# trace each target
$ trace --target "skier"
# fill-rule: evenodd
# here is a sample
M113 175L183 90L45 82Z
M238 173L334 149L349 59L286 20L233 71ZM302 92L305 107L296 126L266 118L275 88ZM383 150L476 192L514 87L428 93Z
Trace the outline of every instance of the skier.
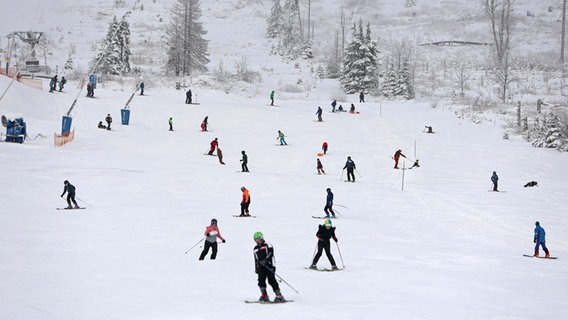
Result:
M355 164L352 160L350 156L348 156L347 159L346 163L343 169L347 169L347 181L352 182L350 181L355 182L354 170L356 169L356 165Z
M203 121L202 120L201 127L202 131L207 131L208 120L208 116L206 116Z
M204 247L198 260L204 260L205 256L207 255L210 248L212 249L211 260L215 260L217 253L218 249L217 238L221 239L222 243L225 243L226 241L221 235L219 229L217 225L217 219L212 219L210 225L206 227L204 234L206 238L204 242Z
M169 131L173 131L173 120L171 116L168 121L169 127Z
M185 103L187 104L191 104L192 102L192 92L190 88L186 93L186 99Z
M420 167L419 163L419 159L417 159L413 162L415 163L409 168L411 169L415 167Z
M323 121L322 118L322 111L323 113L321 106L318 106L318 108L316 114L318 117L318 122L322 122Z
M542 247L545 252L545 256L546 258L550 257L550 253L545 244L545 230L541 227L539 222L537 220L535 223L536 226L534 230L534 243L536 243L535 248L535 252L534 256L537 257L539 256L539 247L542 246Z
M222 150L219 148L217 148L217 154L220 164L225 165L225 163L223 161L223 157Z
M355 111L355 107L354 104L351 104L350 110L349 113L353 113L354 115Z
M363 91L361 91L359 95L360 103L364 103L365 101L365 96Z
M59 92L62 92L63 89L65 84L66 84L67 81L63 75L59 83Z
M89 82L87 85L87 97L94 97L94 88L93 84Z
M497 192L498 191L498 182L499 178L495 171L493 171L493 173L491 177L491 180L493 184L493 191Z
M335 213L332 208L334 195L329 187L325 190L327 191L326 204L324 208L324 212L326 213L326 217L329 218L330 218L330 212L332 216L332 218L336 218Z
M250 195L248 190L243 186L242 186L240 190L242 191L242 199L240 204L241 208L241 213L240 215L241 217L246 216L250 216L249 211L250 199Z
M324 155L326 154L328 147L328 146L327 142L323 142L322 147L322 148Z
M321 173L325 174L325 172L323 168L323 166L319 158L316 160L318 175L323 174Z
M58 81L57 75L55 75L55 76L51 78L50 85L50 91L49 91L50 93L56 90L56 86Z
M102 121L99 121L98 128L101 129L105 129L107 128L103 123Z
M71 184L70 184L68 180L64 180L64 188L63 192L61 195L62 198L67 192L67 201L68 205L65 209L74 209L72 208L78 209L79 207L75 199L75 194L76 188ZM74 206L73 208L72 204L73 202Z
M280 140L280 145L287 145L287 143L284 138L285 138L285 137L284 133L279 130L278 131L278 137L275 139L279 140L278 139Z
M284 302L285 300L280 290L278 282L276 281L275 272L276 268L274 264L274 250L273 246L265 241L262 232L254 232L253 238L256 244L253 250L255 261L255 272L258 276L258 284L261 294L259 301L268 303L269 299L266 288L266 279L271 286L276 296L273 302Z
M216 137L210 144L210 149L208 153L208 155L213 155L213 153L218 146L218 140Z
M318 242L317 246L318 250L309 269L317 269L317 263L322 254L322 251L325 250L326 255L330 262L332 266L332 270L339 270L332 255L330 249L330 239L333 239L336 243L338 240L335 234L335 227L332 227L332 223L330 219L325 219L324 224L318 226L318 230L315 236L318 238Z
M335 112L335 108L337 104L336 100L334 99L331 104L332 108L332 112Z
M425 126L426 130L427 129L426 133L433 133L433 129L432 126Z
M144 88L145 86L143 81L141 81L139 85L140 89L140 95L144 95Z
M240 161L242 162L241 166L242 168L242 172L249 172L248 165L247 167L248 161L248 157L245 152L244 149L242 152L241 150L242 158Z
M402 151L400 149L396 151L393 157L393 158L395 162L394 169L399 169L398 167L398 163L401 156L405 158L407 157L402 153Z
M274 89L273 91L271 91L270 96L271 104L269 105L274 106L274 93L275 95Z
M105 120L107 123L107 130L111 130L112 116L111 118L110 114L107 114L107 118L106 116Z

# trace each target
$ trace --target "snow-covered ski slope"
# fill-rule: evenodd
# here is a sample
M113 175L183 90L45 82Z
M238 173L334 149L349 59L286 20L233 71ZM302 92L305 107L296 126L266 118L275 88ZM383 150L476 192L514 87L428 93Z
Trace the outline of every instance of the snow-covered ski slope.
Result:
M355 105L361 114L331 113L327 93L337 90L334 82L325 82L306 99L275 100L280 107L269 107L266 97L243 99L221 92L196 89L202 105L185 105L183 91L146 88L147 96L136 96L132 102L130 126L120 126L120 109L131 93L110 88L95 91L96 100L80 97L74 117L75 141L62 148L53 147L52 132L59 132L61 119L76 94L73 83L66 94L39 92L16 83L3 103L2 114L23 114L31 137L41 133L50 137L18 144L0 143L2 210L0 228L0 319L247 319L260 315L274 319L377 319L563 319L567 318L568 269L566 200L567 156L554 150L536 149L519 139L503 140L498 119L477 124L456 117L453 113L418 103L387 102L368 97L369 103ZM277 273L301 293L297 294L284 283L280 283L284 296L296 302L284 305L249 305L242 302L259 297L252 257L252 233L261 230L276 249ZM311 215L322 215L327 187L334 191L339 218L334 221L342 257L333 244L334 259L346 270L335 273L316 273L303 269L309 265L315 248L318 222ZM216 218L227 243L219 245L218 260L197 262L200 246L183 253L201 238L211 218ZM537 219L546 230L549 250L559 260L527 259L521 255L533 251L532 230ZM79 203L88 209L68 212L55 210L66 203L59 197L66 179L76 186ZM422 167L404 171L404 191L400 191L403 171L393 169L392 153L400 147L409 159L419 158ZM241 185L250 189L254 219L238 219ZM345 183L342 168L348 155L357 164L356 183ZM220 165L216 157L203 156L213 138L218 137L226 165ZM330 144L328 154L320 158L328 175L315 175L317 155L324 140ZM95 128L108 112L114 117L113 132ZM491 171L498 171L502 193L489 192ZM248 153L250 173L239 173L241 149ZM285 132L289 147L276 147L277 129ZM208 115L212 132L200 132L199 123ZM324 107L324 123L315 122L317 105ZM540 187L522 188L529 180L537 180ZM173 117L175 132L168 132L168 117ZM436 134L422 133L425 125L432 125ZM318 267L330 267L324 254ZM7 78L0 78L0 88L7 87Z

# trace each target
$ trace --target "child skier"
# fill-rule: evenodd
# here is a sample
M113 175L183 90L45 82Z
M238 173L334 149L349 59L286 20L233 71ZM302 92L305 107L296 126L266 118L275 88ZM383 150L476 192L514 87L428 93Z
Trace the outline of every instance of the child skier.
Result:
M270 301L266 289L266 279L271 286L276 296L273 302L284 302L285 300L280 290L278 282L276 281L275 272L276 268L274 265L274 250L273 246L265 241L261 232L257 232L252 236L256 244L253 250L255 261L255 272L258 276L258 284L261 294L259 301L264 302Z
M249 211L250 199L250 195L248 190L243 186L242 188L241 186L242 195L242 199L240 204L241 208L241 212L240 216L250 216Z
M204 248L198 260L204 260L205 256L207 255L210 248L212 249L211 260L215 260L218 251L217 236L224 244L226 241L221 235L219 229L217 225L217 219L212 219L210 225L206 227L204 234L205 236Z
M332 255L330 249L330 239L333 239L336 243L338 240L335 234L335 227L332 227L332 223L330 219L326 219L323 225L319 225L316 235L318 239L318 245L317 243L318 250L309 269L317 269L317 263L322 254L322 251L325 250L326 255L330 262L332 266L332 270L339 270Z
M405 158L407 157L402 153L402 151L400 149L396 151L393 157L393 158L395 162L394 168L397 169L399 169L398 166L399 159L401 156Z
M323 168L323 166L320 160L321 159L318 159L316 160L317 166L318 175L323 174L321 173L325 174L325 172Z
M347 159L346 163L343 169L347 169L347 176L348 182L355 182L355 178L354 171L356 169L356 165L355 164L352 160L350 156L348 156Z
M278 139L280 140L280 145L287 145L287 143L284 138L285 138L285 137L284 133L279 130L278 131L278 137L275 139L279 140Z
M78 209L79 207L75 199L75 194L76 188L71 184L70 184L68 180L64 180L64 188L63 192L61 195L62 198L67 192L67 201L68 205L65 209L74 209L72 208ZM74 206L73 208L72 204L73 202Z
M497 192L498 190L498 182L499 178L495 171L493 171L493 173L491 177L491 180L493 184L493 191Z
M244 149L242 152L241 150L242 158L240 161L242 162L241 166L242 168L242 172L249 172L248 165L247 167L248 161L248 157L245 152Z
M332 208L334 195L329 187L325 190L327 191L326 204L324 208L324 212L326 213L326 217L329 218L330 218L330 212L332 216L334 218L336 218L335 213Z

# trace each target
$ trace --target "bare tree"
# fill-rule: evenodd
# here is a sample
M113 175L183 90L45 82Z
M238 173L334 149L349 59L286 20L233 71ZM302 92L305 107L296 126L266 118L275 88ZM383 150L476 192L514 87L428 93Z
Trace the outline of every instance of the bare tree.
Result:
M566 12L567 0L563 0L562 14L562 18L561 37L561 47L560 58L560 62L563 66L564 62L565 40L565 34L566 16Z
M499 94L502 101L506 103L508 86L510 81L509 72L509 59L511 47L511 40L514 27L513 8L515 0L482 0L486 14L490 20L492 34L494 42L494 73L496 80L500 86Z

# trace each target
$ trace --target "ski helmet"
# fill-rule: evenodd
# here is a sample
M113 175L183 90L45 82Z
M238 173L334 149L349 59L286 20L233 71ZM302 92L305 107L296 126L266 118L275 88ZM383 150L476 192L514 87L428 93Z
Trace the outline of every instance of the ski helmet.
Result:
M211 224L215 224L216 226L217 222L217 219L213 218L211 221Z
M243 185L240 190L243 191L247 190L246 189Z
M326 228L330 228L332 227L332 223L330 219L329 218L324 221L324 225Z
M539 221L536 221L535 224L537 226L541 225L540 224Z
M69 184L68 180L65 180L64 183L65 185Z
M262 232L255 232L253 236L253 238L255 241L261 239L263 239L263 235Z

